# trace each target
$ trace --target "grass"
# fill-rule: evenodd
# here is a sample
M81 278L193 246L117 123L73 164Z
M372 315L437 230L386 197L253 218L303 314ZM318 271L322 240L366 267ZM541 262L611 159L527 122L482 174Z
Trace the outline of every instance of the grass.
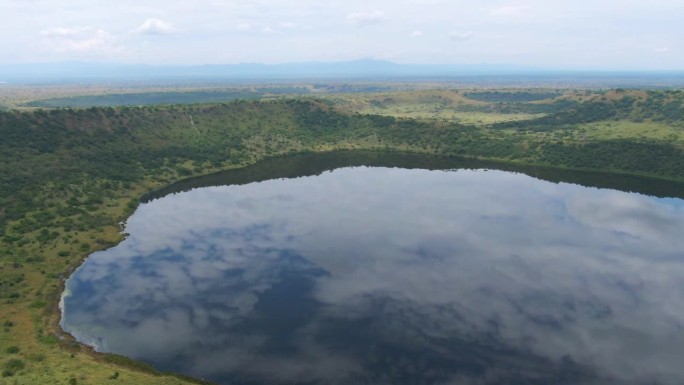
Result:
M637 122L622 120L618 121L602 121L585 124L579 127L579 130L586 138L598 140L621 139L628 139L632 138L654 140L670 141L677 143L684 143L684 127L681 123L677 126L668 124L661 122Z
M433 120L453 122L481 127L495 123L528 120L544 116L543 114L481 112L472 109L487 107L489 103L468 98L464 95L466 92L455 90L425 90L421 91L390 92L347 95L335 95L323 96L335 104L338 108L363 114L374 114L399 118L409 118L423 120Z
M359 111L363 113L384 115L405 118L441 120L480 127L502 122L530 120L539 117L544 116L544 114L535 114L513 113L509 114L497 113L473 112L464 112L451 109L441 108L431 108L428 106L392 106L394 107L382 110L370 109Z
M0 305L0 370L4 371L0 378L0 385L67 384L112 384L114 372L120 373L115 380L117 384L188 384L187 380L171 375L164 375L150 370L131 360L113 359L106 355L95 354L92 350L77 343L59 328L59 311L55 308L63 287L62 279L96 248L105 248L120 241L119 227L113 225L59 234L57 238L44 244L31 242L21 248L23 254L56 256L44 259L38 270L17 256L14 262L5 260L0 261L0 274L6 281L8 277L25 277L12 286L19 296L11 301L3 299ZM91 214L124 219L129 212L129 202L151 188L160 186L164 183L149 180L133 186L130 190L121 189L105 204L99 205ZM90 246L82 249L84 243ZM60 250L64 256L58 256Z

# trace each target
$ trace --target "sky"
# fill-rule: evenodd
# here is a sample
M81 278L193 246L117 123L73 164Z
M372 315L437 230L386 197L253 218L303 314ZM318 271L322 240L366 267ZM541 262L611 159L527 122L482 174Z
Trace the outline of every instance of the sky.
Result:
M115 2L98 0L0 0L0 51L0 64L70 61L188 65L231 63L280 63L314 61L340 61L370 58L403 63L476 64L480 63L521 65L561 69L684 70L684 1L680 0L489 0L475 1L453 0L348 0L342 1L294 0L269 1L255 0L226 1L156 0L119 0Z

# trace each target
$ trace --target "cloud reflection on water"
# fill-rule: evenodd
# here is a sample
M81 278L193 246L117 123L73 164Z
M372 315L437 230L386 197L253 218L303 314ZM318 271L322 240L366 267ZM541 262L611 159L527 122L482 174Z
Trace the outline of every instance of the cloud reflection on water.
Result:
M111 351L150 361L162 368L222 381L357 383L438 383L545 383L602 382L679 384L684 381L684 237L684 209L681 201L539 181L523 175L494 171L435 171L374 168L347 168L312 177L192 190L142 205L128 221L129 238L115 248L92 255L67 283L72 295L65 300L64 327L83 341Z

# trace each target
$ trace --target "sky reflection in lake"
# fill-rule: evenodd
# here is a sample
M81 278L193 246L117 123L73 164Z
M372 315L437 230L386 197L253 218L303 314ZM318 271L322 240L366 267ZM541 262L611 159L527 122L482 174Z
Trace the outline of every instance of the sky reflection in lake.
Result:
M225 383L440 383L469 384L684 383L684 201L540 181L521 174L479 170L437 171L358 167L340 169L317 176L193 190L143 204L128 221L129 238L115 248L92 255L68 282L63 326L79 339L103 351L114 352L151 362L157 367Z

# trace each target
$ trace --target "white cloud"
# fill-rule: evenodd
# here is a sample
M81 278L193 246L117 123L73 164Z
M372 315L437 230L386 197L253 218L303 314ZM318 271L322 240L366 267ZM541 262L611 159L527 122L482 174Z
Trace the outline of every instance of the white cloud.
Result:
M42 30L40 33L41 36L53 38L54 37L65 37L76 36L89 31L93 29L89 27L58 27L53 29Z
M151 35L158 35L169 34L173 32L174 30L173 26L169 23L159 19L153 18L149 18L141 25L137 28L132 31L133 33Z
M110 33L104 30L91 27L75 26L77 27L58 27L41 31L40 34L45 40L44 42L53 50L59 52L111 52L120 51L121 47L118 45L116 37Z
M237 29L241 31L247 31L251 29L252 28L251 24L244 22L246 23L242 23L238 24Z
M359 26L366 26L379 23L387 19L383 11L376 10L369 12L359 12L351 13L347 15L347 20L350 22Z
M530 9L530 6L525 4L507 4L509 5L504 5L496 7L490 8L490 14L494 16L507 18L512 17L516 17L522 15L526 10Z
M464 41L469 39L474 35L474 31L451 31L450 33L449 31L449 36L452 40L459 41Z
M662 48L657 48L652 51L655 53L666 53L670 51L671 50L667 47L660 47Z
M423 34L423 32L419 30L414 30L410 35L410 37L414 38L421 37Z

